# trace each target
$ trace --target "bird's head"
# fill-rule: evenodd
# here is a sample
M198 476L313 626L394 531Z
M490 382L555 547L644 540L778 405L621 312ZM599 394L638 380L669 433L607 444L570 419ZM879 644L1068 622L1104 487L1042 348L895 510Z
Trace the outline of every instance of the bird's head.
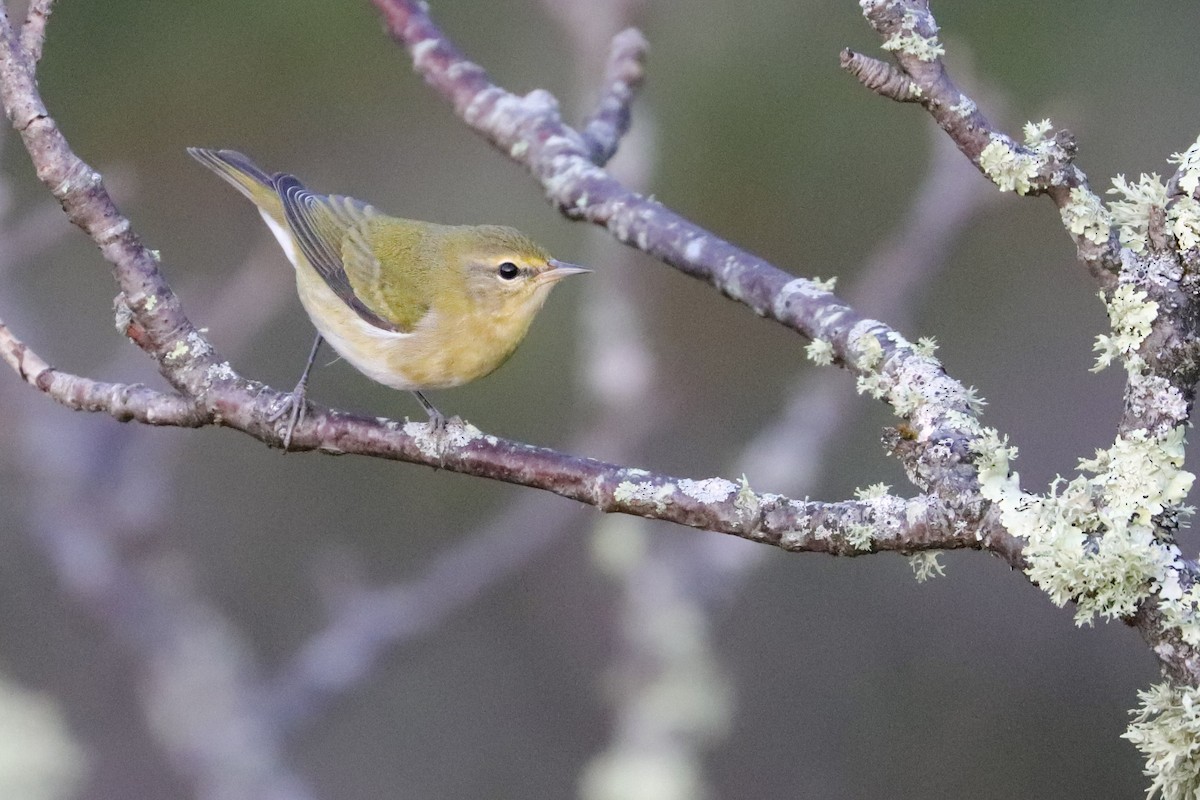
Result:
M500 319L511 318L528 320L540 309L551 289L561 278L590 271L555 259L541 247L516 229L503 226L479 225L459 227L451 237L452 258L460 265L468 299L477 310Z

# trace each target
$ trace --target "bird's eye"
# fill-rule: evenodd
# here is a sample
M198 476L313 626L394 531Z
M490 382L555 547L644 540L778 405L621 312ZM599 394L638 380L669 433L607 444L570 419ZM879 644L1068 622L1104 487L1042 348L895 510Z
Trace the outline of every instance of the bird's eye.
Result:
M505 280L514 280L520 273L520 269L513 262L502 262L497 269L497 273L499 277Z

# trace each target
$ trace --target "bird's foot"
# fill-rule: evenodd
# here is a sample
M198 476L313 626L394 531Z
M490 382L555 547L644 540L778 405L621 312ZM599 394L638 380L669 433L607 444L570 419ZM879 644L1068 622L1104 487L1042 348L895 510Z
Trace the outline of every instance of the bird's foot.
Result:
M414 390L413 393L421 404L428 416L429 431L433 434L440 434L445 432L448 421L444 414L431 404L421 391Z
M283 432L283 451L288 453L295 428L304 418L308 409L305 383L301 382L295 388L292 393L285 395L279 405L267 419L274 424L287 415L289 417Z

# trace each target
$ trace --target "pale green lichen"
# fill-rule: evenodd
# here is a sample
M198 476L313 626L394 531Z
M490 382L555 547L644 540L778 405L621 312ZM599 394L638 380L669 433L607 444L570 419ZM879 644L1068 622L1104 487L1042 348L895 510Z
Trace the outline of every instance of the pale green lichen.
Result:
M856 391L860 394L867 394L876 399L884 399L891 390L892 382L889 377L881 373L869 373L856 377Z
M1111 324L1112 334L1099 334L1093 349L1098 352L1096 363L1090 370L1096 372L1101 371L1117 359L1122 360L1130 371L1139 371L1143 362L1137 355L1137 351L1150 333L1158 312L1157 302L1147 300L1147 293L1131 284L1123 283L1117 287L1105 302ZM1105 299L1102 292L1100 298Z
M1083 187L1075 187L1070 190L1069 202L1060 209L1060 215L1066 228L1072 235L1081 237L1095 244L1102 244L1108 240L1112 223L1112 217L1097 195Z
M993 428L983 428L972 443L971 449L974 454L981 494L985 499L998 503L1011 496L1014 492L1019 493L1019 476L1010 469L1011 462L1017 459L1019 452L1017 447L1009 445L1007 436L1002 436Z
M914 347L914 351L920 356L930 358L932 358L938 349L938 343L934 337L920 337Z
M982 413L983 407L987 405L987 401L980 396L977 389L973 386L966 388L963 394L963 400L972 414L978 415Z
M933 578L945 576L945 569L939 560L940 553L932 550L909 555L908 562L918 583L923 583Z
M927 402L925 395L917 387L898 388L888 397L892 404L894 413L898 416L908 418Z
M1168 226L1177 243L1180 250L1189 250L1200 245L1200 202L1189 195L1177 198L1167 207L1166 217Z
M1157 173L1148 174L1142 173L1137 183L1129 183L1122 174L1113 179L1113 187L1107 194L1120 195L1125 199L1111 201L1109 207L1113 221L1118 226L1121 244L1138 253L1146 252L1151 212L1156 208L1164 209L1167 201L1166 187Z
M1184 425L1161 433L1139 430L1124 433L1110 448L1079 462L1080 475L1070 481L1056 480L1044 496L1023 492L1011 464L1018 453L993 429L983 429L972 445L982 496L996 505L1008 532L1025 540L1026 573L1058 605L1075 602L1077 624L1090 624L1096 616L1108 619L1129 617L1150 594L1157 593L1166 623L1179 629L1183 640L1200 646L1200 587L1181 585L1179 554L1163 531L1177 527L1180 516L1191 511L1182 505L1195 477L1184 469ZM1151 331L1159 309L1143 290L1127 283L1119 285L1106 302L1113 333L1100 337L1098 369L1119 358L1135 376L1143 363L1137 352Z
M1045 496L1022 493L1018 476L1007 469L1012 454L995 434L983 437L975 444L982 494L998 506L1007 531L1026 540L1027 575L1059 606L1072 601L1077 604L1076 623L1087 624L1097 615L1107 619L1127 617L1165 580L1174 558L1169 548L1157 539L1157 523L1164 515L1177 513L1195 477L1183 470L1183 425L1159 437L1137 430L1121 438L1108 451L1098 451L1096 458L1080 461L1080 469L1095 476L1082 475L1066 483L1056 481Z
M651 481L641 482L621 481L614 491L613 497L616 502L626 505L636 506L650 504L653 508L655 513L662 514L667 509L667 503L675 489L674 485L669 483L657 486Z
M177 361L186 357L189 352L189 348L186 342L181 340L176 342L172 349L163 358L169 362Z
M1200 137L1184 153L1176 153L1168 158L1168 162L1180 165L1179 174L1179 187L1188 195L1194 195L1200 186Z
M1026 122L1023 127L1023 131L1026 144L1031 147L1035 147L1047 141L1047 136L1053 130L1053 125L1049 119L1044 119L1037 123L1030 121Z
M236 373L228 361L223 361L210 367L207 372L207 378L209 383L225 380L231 380L236 378Z
M723 502L738 489L736 485L724 478L711 478L698 481L690 479L681 479L678 483L679 490L685 495L703 503L716 503Z
M873 370L882 362L884 354L883 346L875 335L870 333L864 333L853 342L858 351L858 358L857 363L858 367L864 370Z
M1200 584L1194 584L1185 590L1180 583L1180 575L1185 566L1179 562L1179 555L1177 548L1171 552L1177 561L1165 569L1165 577L1158 586L1160 603L1159 607L1168 626L1178 629L1184 642L1194 647L1200 646Z
M961 430L973 437L979 435L983 429L977 419L971 415L954 409L949 409L944 412L944 418L946 423L956 429Z
M462 448L484 437L481 431L473 425L457 418L449 419L444 428L436 428L428 421L407 421L402 429L405 434L412 438L419 451L426 457L431 459L439 457L445 450Z
M867 551L871 550L874 537L874 529L871 525L865 524L851 524L846 526L843 532L843 536L847 544L854 549L860 551Z
M937 59L945 54L944 48L936 36L927 37L915 32L898 32L889 37L882 46L883 49L891 51L899 51L927 62Z
M1039 160L1036 155L1018 149L1008 138L998 134L993 134L989 143L981 152L979 158L979 166L1001 191L1013 191L1024 196L1032 187L1032 181L1037 175L1039 168Z
M194 357L206 356L214 351L201 333L197 331L190 331L186 337L187 345L187 351Z
M1096 474L1092 483L1103 490L1106 501L1100 520L1111 528L1127 520L1134 524L1148 526L1167 509L1179 506L1186 498L1194 479L1192 474L1181 469L1184 462L1185 428L1181 424L1161 436L1152 436L1143 430L1136 430L1117 440L1111 449L1096 452L1096 458L1079 461L1079 470Z
M1144 774L1152 779L1147 797L1151 798L1158 794L1165 800L1195 800L1200 789L1200 689L1187 686L1174 686L1165 682L1139 693L1140 708L1131 712L1136 717L1122 736L1130 741L1146 759Z
M739 484L738 492L735 502L735 508L738 512L739 518L743 521L757 520L761 507L761 499L751 488L747 476L742 474Z
M856 498L862 501L880 498L886 496L890 490L890 486L881 482L862 488L856 488L854 491Z
M823 339L817 338L812 341L805 349L806 356L816 365L821 366L827 366L833 363L834 352L832 344L828 341Z
M906 9L901 24L900 30L890 35L882 45L882 49L901 52L927 62L933 61L945 54L944 48L936 36L936 28L927 14L923 15L927 25L933 27L934 35L926 36L918 32L917 28L923 19L912 9Z
M833 276L827 279L823 279L815 276L810 280L815 288L824 292L833 292L838 279L837 276Z

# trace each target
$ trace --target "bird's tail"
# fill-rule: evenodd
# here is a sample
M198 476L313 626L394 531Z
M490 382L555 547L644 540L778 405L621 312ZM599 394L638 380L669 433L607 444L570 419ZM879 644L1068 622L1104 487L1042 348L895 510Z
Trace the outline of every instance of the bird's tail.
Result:
M277 220L282 220L282 205L274 187L272 177L262 170L246 156L236 151L188 147L187 152L198 161L213 171L253 202L264 212Z

